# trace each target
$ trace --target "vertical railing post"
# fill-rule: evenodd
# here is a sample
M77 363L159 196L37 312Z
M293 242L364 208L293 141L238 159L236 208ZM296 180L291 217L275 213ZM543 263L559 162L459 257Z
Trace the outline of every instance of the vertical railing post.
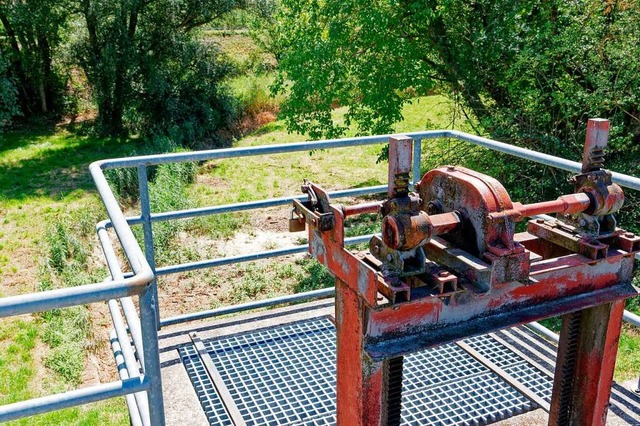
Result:
M416 184L420 181L421 177L421 145L422 139L415 139L413 143L413 161L412 180L411 189L415 191Z
M160 362L159 358L158 332L160 325L159 304L156 279L154 278L146 287L140 295L139 302L143 345L144 373L150 380L151 385L148 393L149 413L151 426L165 426L165 420ZM138 165L138 175L140 196L141 216L143 223L145 254L146 259L155 276L155 260L152 225L150 216L151 212L148 187L148 178L146 165Z
M150 388L148 392L149 417L151 426L165 426L165 421L160 361L159 357L158 334L156 317L157 307L157 300L154 294L154 281L144 289L139 298L140 314L142 333L144 357L144 363L143 367L145 376L149 378L150 384Z
M154 247L152 225L150 216L151 212L149 197L147 168L145 164L138 166L138 175L141 211L141 217L143 224L145 255L147 261L155 276L156 270ZM160 330L160 316L158 302L157 282L155 278L150 284L153 294L155 305L156 329Z

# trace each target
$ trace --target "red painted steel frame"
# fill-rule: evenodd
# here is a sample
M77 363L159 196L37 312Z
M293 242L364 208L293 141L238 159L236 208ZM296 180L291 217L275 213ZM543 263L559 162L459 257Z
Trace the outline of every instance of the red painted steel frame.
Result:
M337 424L359 426L384 424L384 415L386 411L384 377L385 364L389 361L374 362L366 353L362 337L366 332L367 309L363 300L343 281L336 279L336 320L337 342Z
M630 284L634 253L623 250L614 241L601 259L588 258L528 233L519 234L510 243L525 254L528 270L527 279L495 282L490 279L501 257L491 254L480 260L435 237L423 247L428 259L447 265L463 279L463 288L443 294L406 293L408 299L395 303L382 296L383 288L407 285L390 279L365 262L363 256L354 254L344 248L344 209L331 203L322 188L309 184L314 193L326 205L322 214L332 213L334 222L331 228L320 232L318 216L310 212L305 215L309 228L309 251L336 276L337 384L337 425L385 425L391 421L390 404L398 395L390 395L390 359L440 344L551 316L564 315L549 425L604 425L609 397L625 299L638 293ZM406 187L406 166L411 159L395 149L390 149L390 198ZM349 213L376 210L377 203L349 209ZM490 284L487 288L474 288L464 284L480 280ZM532 252L549 244L554 255ZM404 137L395 142L410 152L410 146ZM532 247L531 263L526 247ZM393 424L397 424L400 416L394 416Z
M570 314L564 316L560 338L551 406L549 425L558 426L605 425L608 408L615 363L624 310L624 300L611 303L604 304Z

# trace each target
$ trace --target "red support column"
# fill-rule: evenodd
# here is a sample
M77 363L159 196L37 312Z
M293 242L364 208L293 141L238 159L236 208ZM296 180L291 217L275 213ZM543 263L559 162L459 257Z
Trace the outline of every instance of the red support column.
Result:
M549 425L556 426L580 425L601 426L606 425L606 420L624 308L624 300L601 305L564 315L562 323L549 421Z
M384 393L386 392L384 384L385 379L384 366L388 361L380 362L375 362L371 360L364 350L364 337L366 326L367 309L361 298L342 281L336 278L336 316L337 350L337 426L376 426L385 424L384 418L386 411Z

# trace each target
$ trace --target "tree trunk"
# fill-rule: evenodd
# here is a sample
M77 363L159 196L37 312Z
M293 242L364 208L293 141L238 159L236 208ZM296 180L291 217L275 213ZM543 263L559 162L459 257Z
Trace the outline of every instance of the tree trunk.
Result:
M41 98L42 110L45 113L54 110L55 106L55 94L53 85L54 83L52 65L52 58L50 45L46 36L41 34L38 38L38 44L42 63L40 91Z
M17 36L5 13L0 13L0 21L4 27L8 38L12 53L9 57L11 64L11 73L13 73L18 81L17 87L21 106L24 113L29 115L31 112L30 104L32 91L29 86L22 61L22 56L19 44L17 40Z

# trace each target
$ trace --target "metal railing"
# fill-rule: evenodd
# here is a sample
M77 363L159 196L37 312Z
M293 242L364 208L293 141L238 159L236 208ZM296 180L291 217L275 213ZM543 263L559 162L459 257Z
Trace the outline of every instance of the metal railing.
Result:
M156 277L176 273L305 252L308 245L302 245L225 258L211 259L156 268L155 262L152 223L158 222L286 205L290 205L295 196L166 212L152 212L149 203L148 167L168 163L189 162L348 147L386 143L391 135L374 136L241 148L237 148L143 156L99 161L91 164L90 171L109 218L97 224L97 235L102 246L111 278L103 282L0 299L0 318L103 301L107 301L114 326L110 339L119 374L119 381L7 405L0 407L0 422L119 396L125 396L133 425L164 425L164 412L157 332L161 327L269 306L333 296L334 288L324 289L165 318L161 318L158 303ZM456 139L571 172L580 172L582 164L568 160L453 130L441 130L405 133L414 139L413 185L420 179L420 161L423 140L447 138ZM104 171L117 168L136 168L138 173L140 200L140 216L125 217L105 177ZM331 193L333 198L358 196L386 192L386 184L364 188L350 189ZM614 181L628 188L640 190L640 178L613 172ZM108 231L112 227L131 271L125 274ZM131 229L131 225L142 225L144 236L144 252L138 243ZM346 244L368 241L371 235L345 239ZM133 295L139 297L139 316L132 299Z

